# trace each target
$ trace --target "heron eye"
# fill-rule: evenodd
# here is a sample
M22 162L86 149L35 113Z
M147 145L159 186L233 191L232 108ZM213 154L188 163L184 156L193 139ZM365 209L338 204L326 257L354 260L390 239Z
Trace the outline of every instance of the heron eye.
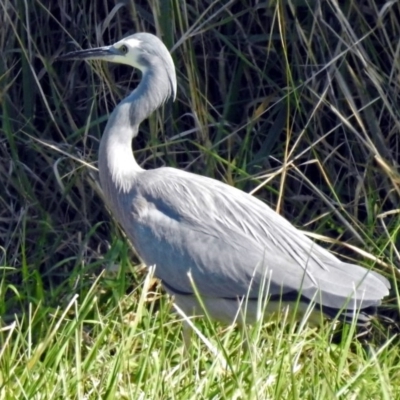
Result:
M120 48L120 50L123 54L127 54L128 53L128 49L126 45L122 45Z

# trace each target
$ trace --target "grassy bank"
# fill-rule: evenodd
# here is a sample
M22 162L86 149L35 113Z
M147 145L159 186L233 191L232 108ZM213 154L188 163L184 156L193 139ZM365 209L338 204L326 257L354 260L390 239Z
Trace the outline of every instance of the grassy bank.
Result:
M399 242L399 78L400 5L393 1L379 7L372 0L338 6L337 1L308 2L194 1L151 1L91 4L69 1L49 2L0 0L0 102L1 108L0 147L0 280L0 397L5 398L282 398L398 398L400 385L395 324L381 323L379 339L367 345L353 340L353 329L344 332L339 342L332 343L333 326L329 323L319 330L271 322L242 332L201 321L197 325L229 365L223 373L220 363L197 334L189 356L183 352L180 317L170 315L171 305L154 281L147 281L129 244L103 204L97 180L96 160L99 141L109 112L137 83L140 75L124 66L54 61L57 56L75 48L109 44L127 34L139 31L156 32L171 50L178 72L178 101L149 118L134 145L136 159L145 169L167 165L210 176L253 193L344 259L376 269L393 281L393 291L380 314L397 320L398 300L396 284ZM242 349L243 335L251 337L249 349Z

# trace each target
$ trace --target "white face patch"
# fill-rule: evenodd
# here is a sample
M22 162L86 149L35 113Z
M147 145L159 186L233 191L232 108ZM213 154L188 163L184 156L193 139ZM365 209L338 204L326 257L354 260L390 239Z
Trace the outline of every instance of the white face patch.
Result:
M140 47L141 41L137 39L133 38L128 38L130 39L121 40L120 43L121 45L124 44L131 48Z
M144 67L139 64L138 59L138 49L140 49L142 42L141 40L134 38L127 38L121 40L113 45L114 48L118 49L122 46L126 46L128 49L128 53L124 55L115 55L111 61L118 63L129 65L136 68L141 69L139 70L144 71Z

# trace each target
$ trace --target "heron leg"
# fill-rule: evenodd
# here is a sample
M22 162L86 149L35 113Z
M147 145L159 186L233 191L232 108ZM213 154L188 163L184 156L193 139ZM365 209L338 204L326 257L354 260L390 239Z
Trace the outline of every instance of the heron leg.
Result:
M182 332L183 336L184 348L187 354L189 354L190 347L191 345L191 341L193 330L192 328L187 321L183 321Z

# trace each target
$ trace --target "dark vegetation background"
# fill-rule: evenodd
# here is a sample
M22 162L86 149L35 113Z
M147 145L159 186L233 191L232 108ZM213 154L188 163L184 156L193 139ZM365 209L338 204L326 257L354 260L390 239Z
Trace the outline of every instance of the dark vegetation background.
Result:
M368 0L354 2L320 1L171 1L78 1L0 0L0 232L3 314L11 314L27 301L56 303L73 291L82 290L103 268L120 264L121 253L132 252L102 201L96 174L97 150L107 116L116 104L138 83L141 76L127 67L93 63L56 62L56 56L79 47L85 48L110 44L129 34L140 31L156 33L172 51L178 78L178 99L141 126L141 135L133 145L136 158L144 168L153 168L168 165L216 178L255 194L299 227L325 240L325 246L364 265L372 265L389 277L396 277L399 258L399 173L400 3Z

